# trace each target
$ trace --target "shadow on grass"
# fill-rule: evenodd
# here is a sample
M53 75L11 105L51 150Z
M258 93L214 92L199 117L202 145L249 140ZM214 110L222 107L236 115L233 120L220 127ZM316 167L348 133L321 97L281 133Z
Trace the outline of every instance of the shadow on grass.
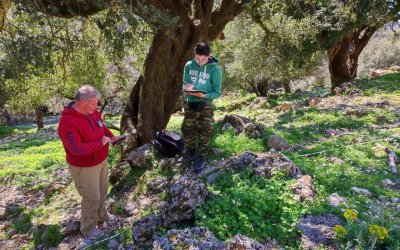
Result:
M18 204L14 203L10 203L6 205L4 214L1 216L0 220L7 221L11 221L11 226L16 232L25 234L26 233L31 229L33 225L32 222L32 215L28 213L25 212L25 208L22 207Z
M367 118L350 117L334 112L330 114L330 117L323 117L324 113L314 107L307 110L302 110L295 113L291 111L285 113L278 117L279 121L275 125L275 129L283 133L285 138L291 143L301 143L306 142L311 143L319 141L323 137L327 136L327 130L348 129L359 129L363 127L369 126L370 122ZM288 124L301 121L301 120L310 124L294 127L287 126ZM315 119L315 123L309 123L309 122ZM321 117L317 116L321 114Z
M399 92L400 88L400 73L391 73L393 74L388 74L378 77L374 79L362 79L357 81L356 86L360 88L363 92L364 94L368 95L372 95L378 93L378 92L383 93L387 93L389 94L395 92Z
M10 143L10 145L8 147L4 148L0 148L0 152L3 151L13 151L16 153L21 152L29 148L34 147L38 147L43 145L46 144L46 141L39 139L33 139L33 140L21 142L16 142Z
M34 239L34 246L36 247L40 245L42 245L47 248L55 247L62 241L63 237L61 231L61 226L57 224L53 224L49 225L40 224L33 233Z

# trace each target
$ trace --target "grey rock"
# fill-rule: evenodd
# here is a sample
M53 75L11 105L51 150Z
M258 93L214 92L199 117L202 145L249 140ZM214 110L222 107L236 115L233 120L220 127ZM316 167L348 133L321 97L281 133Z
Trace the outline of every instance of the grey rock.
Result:
M334 193L330 195L328 199L329 199L329 204L334 207L338 208L342 205L347 207L347 200L344 198L340 196L339 195L338 193Z
M135 215L139 212L137 208L137 203L135 202L129 202L124 205L124 208L128 215Z
M203 183L187 177L185 176L181 176L175 178L172 182L168 194L171 199L169 200L163 213L164 224L167 226L187 221L191 221L194 219L194 215L196 208L203 204L207 200L212 196L210 192Z
M145 210L146 209L147 209L151 206L152 202L152 200L148 197L143 197L139 200L139 204L141 208Z
M317 96L312 96L308 98L305 101L305 105L308 106L315 106L319 104L322 100L322 98Z
M247 152L239 157L231 157L220 163L220 165L227 169L234 170L241 170L249 166L250 166L257 175L267 178L269 178L273 175L275 171L279 170L286 171L287 175L293 178L301 174L300 169L289 159L284 155L280 153L272 153L256 154L252 152Z
M329 157L328 160L330 163L339 164L339 165L344 164L344 161L339 158L335 157Z
M152 152L153 146L153 145L148 143L130 152L126 159L131 162L133 166L140 167L145 167L148 160L150 160L153 154Z
M250 109L256 109L265 108L265 107L268 102L268 101L267 97L258 97L254 99L249 106Z
M267 248L256 241L255 240L243 235L237 234L230 240L229 239L228 245L226 249L229 250L267 250Z
M165 191L168 187L168 181L164 178L160 178L158 179L154 179L147 183L148 190L155 193L159 193Z
M153 250L178 249L215 250L223 250L226 246L224 242L218 240L208 228L200 227L195 227L195 228L180 230L173 229L168 231L166 235L157 240L153 244Z
M237 115L226 115L223 120L222 123L222 124L229 123L232 125L235 130L235 134L239 134L243 132L243 129L246 124L251 122L249 118L244 117Z
M245 133L248 137L258 139L256 138L261 138L263 135L264 128L262 126L253 124L254 123L247 123L243 128L245 132Z
M15 234L16 236L18 232L14 229L10 230L7 234L8 237L10 238L14 236Z
M336 249L334 242L334 233L332 227L336 225L341 224L340 218L334 215L328 214L327 215L317 216L310 216L301 219L299 223L299 227L302 231L301 244L300 248L309 250L313 249L317 249L320 244L324 245L328 249Z
M218 177L224 174L226 172L223 170L219 170L221 171L218 171L209 175L207 178L207 184L211 185L215 183L217 181Z
M227 122L225 123L224 123L221 129L222 131L226 131L230 130L234 128L233 125L228 122Z
M356 193L367 196L371 196L372 194L369 190L356 187L352 187L351 190Z
M248 165L254 162L257 157L257 154L254 153L250 151L247 152L246 152L241 156L240 157L240 161L242 165Z
M394 188L396 185L397 184L393 182L389 179L386 179L381 181L383 186L387 189Z
M275 135L269 135L267 139L267 144L268 146L277 150L286 150L290 148L290 146L282 137Z
M386 196L382 195L381 195L378 197L379 201L384 202L388 201L387 200Z
M135 244L140 245L151 245L152 242L158 238L156 232L162 225L162 219L160 216L152 215L152 214L144 217L138 221L133 224L132 229L132 237Z
M295 199L300 201L302 202L306 200L312 200L314 199L316 195L316 191L313 185L311 176L307 175L304 175L299 178L298 178L296 182L291 188Z

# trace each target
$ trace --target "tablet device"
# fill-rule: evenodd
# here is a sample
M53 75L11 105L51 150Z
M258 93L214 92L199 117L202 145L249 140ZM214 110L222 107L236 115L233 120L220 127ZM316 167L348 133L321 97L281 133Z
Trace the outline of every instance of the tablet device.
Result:
M207 91L201 90L186 90L186 92L191 93L203 93L203 94L207 93Z

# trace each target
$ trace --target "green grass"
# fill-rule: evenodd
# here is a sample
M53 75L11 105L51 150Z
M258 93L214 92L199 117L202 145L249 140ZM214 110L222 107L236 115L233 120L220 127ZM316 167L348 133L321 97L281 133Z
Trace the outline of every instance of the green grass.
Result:
M329 107L304 107L290 111L278 113L268 109L249 110L247 106L256 95L235 96L226 96L216 100L216 121L220 120L227 114L226 110L233 104L243 104L241 108L235 109L232 113L248 117L254 121L261 115L268 117L258 122L265 127L264 138L253 139L243 134L235 135L233 131L220 131L222 123L216 122L210 146L222 150L223 154L219 156L208 155L210 160L239 155L247 151L262 153L269 150L265 139L272 134L281 136L290 144L295 146L284 154L298 166L304 174L311 175L318 194L315 201L300 204L294 201L290 193L290 185L294 182L281 176L268 180L255 176L249 169L241 173L227 172L216 181L210 188L216 196L200 208L196 213L196 225L207 226L222 240L227 240L236 233L242 233L263 242L269 237L278 239L280 244L289 248L298 246L297 229L294 225L303 213L319 215L329 213L339 214L345 223L342 210L329 207L327 197L334 192L347 199L348 206L358 212L359 221L384 226L389 230L389 238L379 243L381 249L400 249L399 239L400 215L397 207L380 203L381 209L378 214L371 206L377 204L379 196L385 196L389 201L393 198L400 198L398 190L385 189L380 181L387 179L395 180L400 177L391 175L383 148L388 147L400 156L400 140L393 135L400 134L398 126L400 119L400 74L396 73L371 80L366 78L359 81L355 87L362 91L364 96L346 100L347 110L333 105ZM6 144L0 146L0 184L5 185L19 185L38 192L45 189L49 183L56 181L55 170L66 167L64 150L59 140L54 136L55 128L51 127L37 134L35 129L28 126L10 127L2 125L0 129L0 138L6 140ZM11 228L25 234L33 225L46 224L41 233L49 232L49 238L34 236L30 245L44 244L47 248L59 243L57 222L61 221L65 210L71 204L77 204L80 198L71 182L61 193L57 193L45 199L35 207L29 209L18 206L8 206L4 215L11 223ZM162 178L170 180L184 171L187 166L167 166L161 170L155 158L150 160L144 169L128 168L126 177L120 185L113 188L110 193L117 201L113 208L115 213L124 215L124 205L128 202L138 199L148 191L148 185L153 179ZM303 91L290 95L270 96L269 109L286 102L301 104L307 97L329 93L329 89L317 89L313 91ZM180 132L183 116L179 114L173 114L166 129ZM109 162L112 168L119 160L119 148L111 148ZM372 106L364 107L366 102L381 102L387 99L392 106L382 109ZM355 194L351 191L352 186L368 189L373 195L369 197ZM357 243L353 234L348 239L354 248L369 245L364 242ZM139 214L160 213L154 206L140 212ZM169 198L166 192L161 192L158 197L164 201ZM343 163L330 162L331 157L339 158ZM106 242L92 249L106 249ZM130 235L130 228L121 229L126 235ZM361 241L369 241L368 234L362 237ZM348 112L363 108L363 113ZM123 193L135 187L135 193ZM388 121L378 120L383 114ZM109 121L117 125L117 117ZM0 230L0 235L6 235L7 231ZM354 228L355 232L361 232L361 228ZM340 99L341 97L327 97Z

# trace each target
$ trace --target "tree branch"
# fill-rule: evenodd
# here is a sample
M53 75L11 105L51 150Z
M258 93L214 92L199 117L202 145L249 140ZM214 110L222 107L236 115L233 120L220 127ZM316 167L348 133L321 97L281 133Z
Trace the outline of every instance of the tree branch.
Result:
M240 1L234 0L224 0L222 3L220 8L212 13L211 20L210 30L209 34L209 38L210 40L214 40L224 28L227 23L233 20L236 16L242 12L244 8L242 7L247 3L251 1L249 0L244 0Z
M33 1L29 1L26 5L31 7L35 9L48 15L66 18L77 16L88 16L96 13L109 7L112 0L70 0L66 1L62 0L35 0Z

